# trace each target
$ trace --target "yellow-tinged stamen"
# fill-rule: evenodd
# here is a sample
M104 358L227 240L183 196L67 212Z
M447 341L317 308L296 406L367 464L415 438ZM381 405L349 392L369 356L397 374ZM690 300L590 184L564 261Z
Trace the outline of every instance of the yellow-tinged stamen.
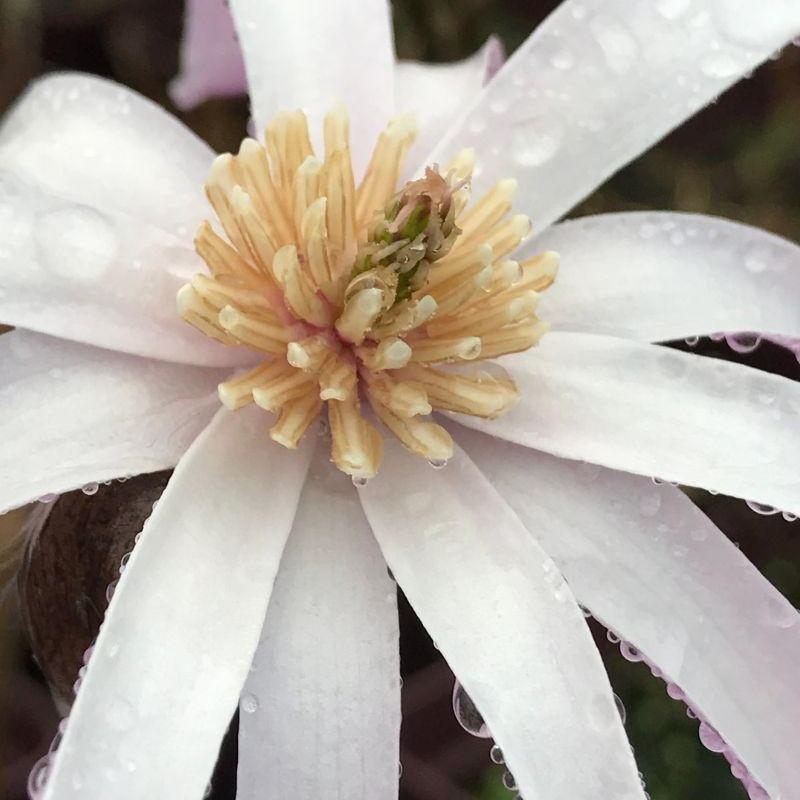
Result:
M378 420L410 450L437 465L451 457L454 443L446 430L428 418L435 409L492 418L506 412L517 401L518 391L510 378L493 374L481 362L532 347L548 329L536 316L538 297L555 279L558 255L547 251L520 263L509 257L531 230L526 215L510 216L516 181L502 180L470 206L475 152L463 149L441 173L435 166L426 168L421 177L398 188L404 160L415 138L414 119L407 114L394 119L380 137L362 181L356 186L350 154L348 116L343 106L335 106L324 119L325 158L315 156L303 112L282 112L270 122L263 142L245 138L237 155L225 154L215 160L205 188L227 239L204 221L196 237L196 249L208 265L211 275L196 275L178 294L178 312L201 332L228 345L243 345L266 355L260 365L219 385L220 400L233 411L252 402L277 415L268 435L286 448L294 448L327 404L334 464L360 482L377 474L382 456L382 436L363 414L369 404Z

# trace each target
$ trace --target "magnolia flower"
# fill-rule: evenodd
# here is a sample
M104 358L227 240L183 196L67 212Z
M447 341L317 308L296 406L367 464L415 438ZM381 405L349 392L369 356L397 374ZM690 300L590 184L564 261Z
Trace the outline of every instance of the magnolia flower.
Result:
M800 390L794 382L746 367L662 348L652 342L722 330L800 336L800 248L772 235L721 219L665 213L619 214L552 224L601 181L800 32L800 11L793 0L641 3L566 0L481 91L457 70L399 89L411 74L395 65L388 8L382 0L274 3L232 0L231 9L245 57L256 130L268 135L221 160L161 109L119 86L87 76L57 75L34 84L0 129L1 320L18 328L0 339L4 430L0 509L93 482L175 466L175 471L124 570L41 794L42 798L201 798L237 699L241 712L238 789L241 798L396 798L400 713L396 592L387 565L482 715L526 798L644 798L644 789L579 602L658 669L701 719L703 741L726 755L753 798L789 799L799 792L795 666L800 656L798 613L672 482L705 488L799 514ZM413 352L446 339L479 339L443 354L442 391L459 387L465 360L496 354L483 338L533 321L532 305L519 309L523 322L494 317L493 292L512 292L537 264L552 278L553 251L561 254L560 275L534 312L552 327L535 348L500 359L508 374L472 382L473 397L520 399L495 420L449 412L432 424L417 418L428 406L454 407L419 376L429 369ZM367 407L386 408L369 381L397 368L371 332L407 310L412 323L386 335L418 371L403 379L416 401L393 415L453 440L450 462L438 470L386 435L378 475L359 488L329 462L330 455L360 482L377 442ZM305 392L284 399L277 422L255 404L220 409L216 386L230 405L261 397L258 381L238 396L230 388L270 352L283 371L282 355L243 335L246 329L279 338ZM435 331L460 304L420 320L416 310L460 252L479 259L462 286L471 330ZM340 427L274 434L289 400L319 405L314 383L353 411ZM417 111L421 130L463 90L431 154L410 150L411 172L400 172L398 155L410 144L404 111ZM512 254L498 237L514 179L519 186L513 206L532 220L536 236ZM325 379L306 340L314 333L356 369L355 385ZM362 265L381 300L340 326ZM414 275L376 245L416 249ZM490 213L485 227L469 223L468 190ZM393 177L359 207L376 169ZM468 185L464 148L474 148L476 166ZM178 290L180 311L209 336L200 335L174 312ZM355 459L337 457L338 440Z

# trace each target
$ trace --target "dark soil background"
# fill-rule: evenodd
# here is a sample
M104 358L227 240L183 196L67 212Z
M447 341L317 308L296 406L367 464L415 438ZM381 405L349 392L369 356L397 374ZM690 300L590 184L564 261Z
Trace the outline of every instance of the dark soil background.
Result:
M614 210L657 208L718 214L759 226L798 241L800 231L800 48L791 47L611 180L576 211L577 215ZM165 89L177 68L183 9L181 0L0 0L0 113L21 92L31 77L51 70L76 69L109 76L149 96L174 111ZM404 706L402 796L405 800L510 800L515 795L502 785L502 770L489 760L490 741L474 739L459 729L451 710L452 675L404 601L402 605L402 652L404 676ZM615 688L627 709L627 728L653 800L745 800L745 793L721 757L707 752L698 741L696 724L643 665L627 663L599 628L595 631ZM25 780L32 764L47 748L59 719L41 672L31 656L14 583L9 584L0 613L0 800L23 800ZM394 0L398 50L403 57L443 62L468 55L496 32L511 53L557 3L548 0ZM755 514L740 501L698 494L695 499L794 604L800 604L800 524ZM210 101L181 117L219 151L237 147L247 120L247 101L242 98ZM793 355L766 343L745 357L734 353L724 344L702 340L694 349L715 357L733 359L799 379L800 365ZM12 579L11 554L24 511L0 517L0 580L4 586ZM235 736L225 743L213 791L216 799L235 798ZM110 578L101 570L76 577L75 597L94 597ZM81 618L85 629L62 646L73 651L98 623L102 607ZM43 628L51 624L57 637L63 620L48 617L42 610L23 608ZM77 498L73 503L115 503L103 488L96 498Z

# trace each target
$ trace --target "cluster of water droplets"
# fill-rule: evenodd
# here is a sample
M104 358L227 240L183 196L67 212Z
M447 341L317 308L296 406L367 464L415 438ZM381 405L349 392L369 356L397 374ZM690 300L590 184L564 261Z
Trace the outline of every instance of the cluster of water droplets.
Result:
M641 662L648 666L653 676L663 680L669 697L686 705L687 716L698 721L698 735L701 742L709 751L723 755L730 765L732 775L741 781L751 800L771 800L766 791L749 772L734 750L727 743L716 729L692 706L683 689L663 674L661 670L633 645L620 637L610 629L607 629L607 637L610 642L619 646L621 655L628 661L635 663Z
M41 800L51 770L53 759L60 745L67 727L69 716L60 721L57 732L46 754L35 763L29 775L27 788L30 800ZM94 650L96 638L84 652L76 681L73 685L73 694L77 697L87 672ZM117 713L121 727L129 723L130 710L120 703L116 709L112 709L110 713ZM106 599L110 603L119 581L119 577L110 582L106 590ZM121 578L132 554L132 549L122 556L118 572ZM99 490L99 484L95 482L84 485L82 491L88 495L95 495ZM74 775L72 781L74 790L80 789L82 781L78 775ZM114 657L118 651L114 646L105 650L109 657ZM39 502L51 503L56 498L46 494ZM136 764L128 761L124 766L130 772L135 771ZM139 541L145 529L134 536L134 548ZM117 481L124 482L128 477L121 477ZM154 501L152 510L155 510L158 501ZM105 481L104 485L109 485L112 481Z

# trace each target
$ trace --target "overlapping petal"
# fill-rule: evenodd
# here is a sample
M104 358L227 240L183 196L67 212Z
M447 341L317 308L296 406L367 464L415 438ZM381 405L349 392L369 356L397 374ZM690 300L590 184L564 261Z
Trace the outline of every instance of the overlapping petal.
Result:
M192 239L201 220L209 215L201 189L214 154L202 142L160 108L120 85L89 76L59 75L36 82L6 118L0 132L0 224L4 232L0 254L0 322L124 352L181 362L213 365L241 363L248 355L222 346L186 326L175 311L175 294L188 277L204 267L192 248Z
M545 336L537 349L503 360L521 389L521 403L505 416L489 422L458 416L463 424L551 454L708 489L766 504L800 515L800 473L797 468L797 454L800 448L800 383L734 363L626 340L586 334L554 332Z
M73 800L105 797L126 800L165 796L178 800L196 800L202 796L254 654L281 555L292 524L312 449L305 444L298 454L287 452L271 441L264 429L262 413L251 408L235 414L222 409L179 464L131 557L110 606L43 795L43 800Z
M643 799L643 791L602 664L581 613L561 574L516 516L461 450L441 472L423 467L397 443L389 442L381 474L361 490L361 499L376 538L395 577L435 642L480 710L515 777L521 794L541 800L593 800L599 796Z
M180 73L170 85L170 94L174 102L181 108L190 108L211 97L242 94L247 93L247 84L243 59L226 0L187 0L184 13L184 24L180 56Z
M556 329L618 336L643 341L661 341L722 331L761 331L800 337L800 246L756 228L712 217L664 212L640 212L587 217L557 224L523 247L522 256L549 249L557 251L562 257L557 281L541 297L541 315Z
M680 490L667 484L655 486L649 479L558 458L459 429L459 440L560 568L579 601L660 668L666 679L682 688L692 705L721 735L771 797L792 797L800 791L800 748L795 732L800 706L797 690L797 664L800 659L800 619L794 608L765 580L743 555Z
M461 61L437 64L409 61L402 61L397 64L395 80L395 101L398 112L410 111L414 113L419 127L417 139L409 154L407 163L412 172L424 164L423 160L431 153L455 118L472 103L483 87L498 71L505 58L503 46L497 37L491 36L482 48L468 58Z
M565 0L518 50L476 101L452 127L437 150L437 159L444 163L462 147L475 146L483 171L475 180L476 190L483 190L498 180L512 176L520 180L518 207L532 218L535 229L541 230L564 214L604 180L769 57L800 33L800 6L792 0L768 0L763 4L742 0L709 0L703 3L667 2L631 3L627 0Z
M155 471L174 466L217 409L216 384L225 377L225 371L157 362L68 342L17 329L0 336L0 403L4 412L0 418L2 449L0 459L0 513L48 494L64 492L87 484L129 475Z
M379 132L394 113L394 55L390 8L387 0L342 0L334 3L327 0L231 0L230 7L244 55L253 116L260 135L270 119L280 110L302 108L309 117L313 134L321 131L321 119L335 101L345 102L351 117L351 140L355 164L364 167Z
M275 586L262 635L240 704L237 798L241 800L313 800L337 796L351 800L397 800L400 710L397 594L349 479L331 468L324 445L318 447Z

